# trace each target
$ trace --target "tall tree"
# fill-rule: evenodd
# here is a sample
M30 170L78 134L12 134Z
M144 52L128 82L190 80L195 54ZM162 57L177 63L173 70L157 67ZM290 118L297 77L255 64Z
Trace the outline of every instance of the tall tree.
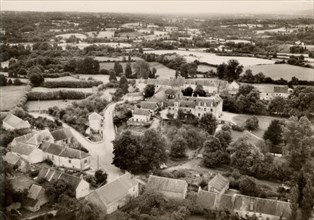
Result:
M152 97L155 93L155 86L151 84L148 84L144 89L144 97L147 98Z
M149 63L143 60L139 60L137 61L133 64L133 66L134 70L137 76L137 78L141 78L146 79L149 77L150 72L150 68Z
M199 126L210 134L212 135L214 134L217 127L217 120L215 116L213 114L209 113L205 113L200 119L199 124Z
M217 72L218 78L228 80L228 82L231 82L235 80L239 79L240 74L243 72L243 66L239 64L238 60L232 59L228 61L228 64L223 63L223 64L218 65L217 70Z
M122 66L119 62L115 62L114 65L114 70L117 76L120 76L121 73L123 73L123 67Z
M282 135L284 122L276 119L272 120L269 126L265 132L263 136L263 137L265 141L268 140L274 145L278 145L278 144L282 143L283 139Z
M193 95L195 97L199 97L197 96L201 97L205 97L206 95L206 91L204 90L202 85L198 84L195 89Z
M117 81L116 75L114 71L115 70L110 69L109 72L109 81Z
M172 139L170 149L170 156L176 158L181 158L186 156L185 152L187 148L187 141L180 135L175 135Z
M127 63L125 69L125 75L128 79L129 78L132 76L132 68L130 63Z
M192 96L193 92L193 88L189 87L188 87L183 90L182 91L183 96Z
M119 82L119 86L123 91L124 94L128 93L128 81L125 75L122 75Z

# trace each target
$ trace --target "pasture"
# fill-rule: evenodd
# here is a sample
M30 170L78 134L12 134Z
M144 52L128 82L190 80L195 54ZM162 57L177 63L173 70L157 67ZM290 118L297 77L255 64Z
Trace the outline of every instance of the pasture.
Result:
M96 32L89 32L85 33L90 37L101 38L110 38L114 36L114 31L99 31L98 33Z
M102 56L96 56L94 59L100 62L105 61L123 61L123 56L114 57ZM143 60L142 58L138 57L131 57L132 60ZM125 61L128 61L128 56L125 56Z
M84 74L77 74L75 75L80 77L80 79L82 79L86 80L90 77L91 77L96 80L102 81L104 83L108 83L109 81L109 75L104 75L96 74L98 75ZM118 76L117 78L119 78Z
M214 65L218 65L223 63L223 62L227 63L229 60L234 59L238 60L241 65L246 66L251 66L261 64L274 64L275 61L271 60L264 59L251 57L226 56L219 56L213 53L209 53L193 51L179 50L153 50L149 51L145 51L145 53L152 53L160 55L162 54L175 53L184 57L187 61L188 62L192 62L195 60L206 63Z
M62 37L63 39L67 39L71 37L73 35L77 38L82 39L86 39L87 37L86 35L78 33L69 33L67 34L60 34L55 36L58 37Z
M47 101L28 101L26 104L26 108L27 106L28 111L32 112L37 111L48 110L48 108L56 106L61 109L64 108L65 108L70 105L75 101L79 101L77 100L66 100L68 101L62 100L49 100Z
M26 94L28 86L20 85L22 86L4 86L0 87L0 111L8 111L12 109L18 104L19 104L21 98Z
M212 71L216 72L216 67L214 67L206 65L201 64L197 66L197 71L202 72L207 72L211 70L214 70Z
M62 76L64 77L52 78L45 78L45 81L80 81L80 80L74 77L70 76Z
M33 89L32 87L32 92L41 92L46 93L56 91L64 91L68 90L81 92L88 93L92 93L94 92L93 88L54 88L38 87L34 87Z
M275 64L271 65L263 65L249 66L245 67L243 73L247 69L251 69L254 75L260 72L262 72L266 77L270 77L275 80L282 78L286 80L290 80L294 76L298 78L299 80L303 80L314 81L314 69L297 66L286 64Z

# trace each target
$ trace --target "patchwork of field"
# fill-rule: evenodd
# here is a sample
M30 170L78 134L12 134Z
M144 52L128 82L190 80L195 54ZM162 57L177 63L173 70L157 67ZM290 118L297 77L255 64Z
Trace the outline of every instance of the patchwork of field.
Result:
M54 88L38 87L34 87L32 90L32 92L47 92L45 93L56 91L61 91L59 90L63 91L67 90L76 91L87 93L94 93L93 88Z
M241 65L246 66L251 66L261 64L274 64L275 61L271 60L264 59L251 57L226 56L219 56L213 53L209 53L193 51L179 50L152 50L150 51L145 51L145 53L152 53L160 55L162 54L175 53L184 57L187 61L188 62L192 62L196 60L210 64L217 65L222 64L223 62L227 63L229 60L234 59L238 60Z
M98 56L93 59L100 61L98 62L107 61L123 61L123 56L114 57L102 56ZM143 60L142 58L138 57L131 57L132 60ZM125 61L128 61L128 56L125 56Z
M56 37L62 37L63 39L67 39L71 37L73 35L77 38L81 39L85 39L88 37L86 35L78 33L67 33L69 34L64 34L56 35Z
M18 103L19 104L20 99L26 94L27 88L30 86L3 86L1 87L0 88L0 111L8 111L15 107Z
M89 32L85 33L90 37L101 38L110 38L114 36L114 31L99 31L98 33L96 32Z
M28 111L37 111L48 110L48 108L56 106L61 109L64 108L65 108L70 105L75 101L79 101L77 100L49 100L47 101L28 101L26 104L26 108L27 106Z
M243 73L247 69L251 69L254 75L260 72L261 72L267 77L271 77L271 78L276 80L282 78L286 80L290 80L294 76L298 78L299 80L303 80L314 81L314 69L310 68L301 67L287 64L275 64L271 65L263 65L249 66L245 67Z

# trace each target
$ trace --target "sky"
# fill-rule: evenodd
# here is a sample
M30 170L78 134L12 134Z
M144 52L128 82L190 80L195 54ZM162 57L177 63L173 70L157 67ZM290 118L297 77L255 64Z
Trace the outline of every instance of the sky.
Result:
M314 9L314 0L265 0L259 1L241 0L224 0L216 1L212 0L192 1L179 1L157 0L147 1L141 0L137 1L127 0L123 1L119 0L114 1L100 0L95 1L85 0L75 1L77 0L35 0L31 1L27 0L1 0L1 10L8 11L69 11L92 12L107 12L140 13L188 13L195 14L200 13L204 14L208 13L231 13L235 14L239 13L262 14L285 12L288 13L299 11Z

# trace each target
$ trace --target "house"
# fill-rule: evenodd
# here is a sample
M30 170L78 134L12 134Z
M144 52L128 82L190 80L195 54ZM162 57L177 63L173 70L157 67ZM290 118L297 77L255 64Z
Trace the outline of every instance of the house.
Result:
M23 192L25 190L29 190L30 186L36 183L32 178L27 175L22 175L9 180L10 182L11 183L14 190L18 192Z
M89 123L89 128L93 131L98 132L96 133L101 132L102 132L103 121L103 117L99 114L95 112L91 113L88 117Z
M36 146L22 143L18 143L18 144L14 146L11 148L11 152L16 155L21 157L31 164L42 162L44 160L44 156L42 150L38 149Z
M126 173L115 180L99 188L87 195L85 199L97 206L101 209L104 213L109 214L113 212L122 207L128 203L130 198L139 196L139 183L130 173Z
M54 142L54 138L53 137L48 129L44 129L46 130L42 130L33 132L33 134L29 139L24 142L23 143L37 147L39 147L43 142L44 141L53 143Z
M219 194L214 192L210 192L199 189L196 202L201 208L208 209L228 210L228 211L236 213L242 217L255 215L261 219L277 220L279 219L289 219L291 212L291 205L289 202L285 202L277 200L259 198L255 197L251 197L237 194L232 195L226 194Z
M45 189L42 187L36 184L33 184L29 190L28 193L26 200L23 203L23 207L27 210L31 211L32 212L36 212L40 210L41 206L49 202L49 200L47 196L46 197Z
M125 100L127 100L131 102L134 101L138 101L143 99L143 94L140 92L134 92L132 93L127 93L125 96Z
M238 93L240 86L237 82L233 81L232 83L228 83L227 88L227 93L231 95L232 96L234 96Z
M289 88L287 87L289 86L281 86L267 85L257 86L259 85L254 85L260 92L260 99L263 100L271 100L275 98L275 97L279 97L288 98L288 97L292 92L293 90Z
M218 173L208 182L208 191L213 192L220 194L224 194L229 188L229 180Z
M166 197L176 199L185 199L187 194L187 187L188 185L186 181L184 180L175 179L157 176L151 175L150 176L146 185L146 189L150 190L154 190L161 193Z
M151 111L149 112L153 115L155 115L155 114L158 110L159 107L158 106L157 102L151 101L144 101L140 103L140 106L142 110L146 110Z
M132 116L127 122L128 125L149 125L150 123L152 114L150 110L144 109L138 109L138 108L134 110L133 109Z
M62 180L69 184L72 189L74 190L76 198L80 198L84 197L90 193L90 187L89 183L85 181L85 180L69 174L64 173L60 171L50 168L42 167L37 177L37 178L41 178L47 180L48 182L52 182L58 180Z
M20 118L16 116L11 113L8 113L6 117L3 120L3 128L6 130L13 130L26 129L30 129L31 127L31 126L28 121L23 120Z
M55 166L69 168L79 170L85 170L90 168L90 164L91 158L90 160L91 155L83 151L52 143L48 142L44 142L41 146L40 148L43 152L44 158L47 159L51 160L52 162Z
M222 114L222 110L223 102L219 95L214 95L210 97L195 97L181 96L173 100L169 100L168 105L168 114L172 114L176 118L178 115L178 111L180 110L184 112L182 113L188 114L192 114L199 118L201 118L204 114L209 113L213 114L216 118L220 118Z
M8 152L5 156L4 158L8 165L14 169L16 168L19 171L25 173L29 171L30 170L30 166L28 162L24 159L16 154L12 153L13 152Z
M172 26L168 26L164 27L165 31L168 32L174 32L178 31L178 27Z
M52 135L54 139L54 143L61 145L65 145L70 144L73 142L74 137L71 131L71 128L67 127L68 128L64 128L56 130L51 132L51 136Z

